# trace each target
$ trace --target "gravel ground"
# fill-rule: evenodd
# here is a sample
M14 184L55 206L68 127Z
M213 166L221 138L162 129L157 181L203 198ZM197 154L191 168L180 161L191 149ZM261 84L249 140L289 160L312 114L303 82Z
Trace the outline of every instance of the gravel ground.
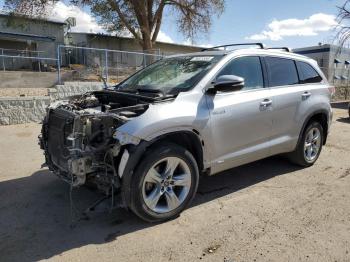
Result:
M33 124L0 127L0 261L29 261L45 259L63 261L220 261L350 261L350 122L344 109L335 109L334 121L329 139L317 163L312 168L302 169L290 164L281 157L270 158L237 168L213 177L203 177L200 182L199 191L192 205L177 219L161 224L146 224L125 210L119 209L109 213L94 212L88 218L80 221L70 228L69 187L40 166L43 161L43 156L37 145L37 136L40 129L39 125ZM96 194L83 188L73 192L74 202L77 208L82 209L98 198Z

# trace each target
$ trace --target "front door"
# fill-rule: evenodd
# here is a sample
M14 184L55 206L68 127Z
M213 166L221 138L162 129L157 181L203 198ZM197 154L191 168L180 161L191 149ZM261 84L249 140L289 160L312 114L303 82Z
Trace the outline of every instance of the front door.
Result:
M242 90L233 92L219 92L215 94L206 94L207 103L210 113L210 123L211 139L208 146L210 150L212 162L211 161L212 173L216 173L223 170L246 163L265 157L269 154L269 139L271 135L272 127L272 118L273 102L268 88L265 88L263 72L260 58L256 56L246 56L232 59L219 73L216 77L223 75L236 75L245 78L245 85Z

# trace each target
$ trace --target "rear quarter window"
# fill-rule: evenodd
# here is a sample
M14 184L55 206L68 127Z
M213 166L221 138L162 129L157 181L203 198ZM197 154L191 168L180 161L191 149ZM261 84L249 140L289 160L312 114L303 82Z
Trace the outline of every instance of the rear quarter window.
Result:
M318 83L322 81L322 78L314 68L310 65L308 63L297 61L296 63L297 65L300 81L301 84L312 83Z
M294 60L282 58L274 57L265 57L267 68L268 73L269 85L271 87L277 86L294 85L299 83L299 80L297 71Z

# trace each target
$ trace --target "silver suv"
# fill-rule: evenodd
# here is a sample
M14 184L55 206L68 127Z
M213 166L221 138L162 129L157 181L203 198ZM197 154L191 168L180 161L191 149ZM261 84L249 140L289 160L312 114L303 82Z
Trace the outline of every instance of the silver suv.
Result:
M82 96L56 102L50 106L43 124L40 140L41 148L45 151L46 163L51 171L74 187L91 184L108 196L118 195L124 205L144 220L153 222L166 220L175 217L188 206L195 195L200 175L213 175L228 169L277 154L286 153L293 162L302 166L310 166L315 163L327 138L332 116L330 100L333 90L314 60L283 50L268 49L258 42L258 48L220 50L220 47L234 46L238 44L216 47L196 53L168 57L154 63L133 75L113 88L87 93Z

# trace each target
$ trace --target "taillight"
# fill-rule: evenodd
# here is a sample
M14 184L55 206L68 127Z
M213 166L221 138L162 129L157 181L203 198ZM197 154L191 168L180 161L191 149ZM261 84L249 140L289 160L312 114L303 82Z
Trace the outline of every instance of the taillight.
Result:
M328 89L332 97L335 93L335 86L329 86Z

